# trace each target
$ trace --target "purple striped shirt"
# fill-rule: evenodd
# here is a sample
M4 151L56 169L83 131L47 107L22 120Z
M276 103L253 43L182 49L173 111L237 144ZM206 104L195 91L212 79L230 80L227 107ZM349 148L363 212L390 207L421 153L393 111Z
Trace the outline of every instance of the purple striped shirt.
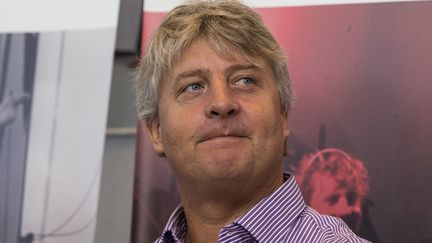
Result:
M231 224L226 226L220 231L218 242L225 243L231 243L235 242L250 243L260 242L264 243L297 242L369 242L355 235L345 223L341 219L334 217L320 214L316 211L306 205L293 175L285 174L286 181L283 185L271 194L263 199L251 209L237 219ZM185 215L182 207L180 205L171 216L161 236L155 243L177 243L184 242L187 226Z

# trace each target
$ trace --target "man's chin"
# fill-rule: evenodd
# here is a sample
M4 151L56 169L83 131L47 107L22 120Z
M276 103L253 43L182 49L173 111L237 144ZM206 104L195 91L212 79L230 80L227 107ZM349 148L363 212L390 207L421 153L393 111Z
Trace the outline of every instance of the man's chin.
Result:
M221 180L231 180L236 179L238 180L251 174L252 165L250 161L244 158L244 156L237 153L231 156L228 152L224 154L216 154L210 155L204 160L200 162L201 171L204 176L203 180L212 180L216 181Z

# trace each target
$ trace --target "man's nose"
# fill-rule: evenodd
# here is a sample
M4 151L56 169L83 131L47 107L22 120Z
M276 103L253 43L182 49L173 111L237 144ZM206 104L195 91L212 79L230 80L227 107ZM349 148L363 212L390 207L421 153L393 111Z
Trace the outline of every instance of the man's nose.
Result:
M211 90L207 106L205 108L205 113L207 117L212 118L228 118L234 116L238 114L240 110L240 106L237 99L230 89L228 85L224 84L219 86L212 89Z

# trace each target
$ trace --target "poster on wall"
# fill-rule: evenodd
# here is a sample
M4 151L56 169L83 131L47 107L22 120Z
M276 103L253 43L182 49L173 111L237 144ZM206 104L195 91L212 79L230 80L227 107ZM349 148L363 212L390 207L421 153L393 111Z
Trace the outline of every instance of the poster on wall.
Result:
M429 93L432 88L432 31L430 27L432 20L432 1L375 1L347 3L348 1L327 2L319 4L293 1L269 1L265 3L256 3L249 1L263 19L287 54L290 74L296 96L296 101L289 116L291 133L288 143L294 152L292 156L284 158L284 167L295 175L307 203L320 212L342 218L357 234L373 242L432 242L432 193L429 181L432 176L432 140L432 116L428 113L432 98ZM138 133L132 237L132 242L149 242L159 237L170 214L179 203L174 176L166 160L156 156L142 124L138 124ZM155 1L145 1L143 24L143 46L164 15L174 4L161 6Z
M34 242L57 243L93 242L95 227L106 119L113 58L118 5L118 0L105 2L109 7L105 9L86 2L78 1L73 4L57 5L47 0L39 3L29 3L28 9L24 9L14 1L3 1L0 5L0 180L0 243L30 243ZM75 15L69 12L75 9L80 9L84 22L77 21ZM65 13L61 16L52 16L61 13Z

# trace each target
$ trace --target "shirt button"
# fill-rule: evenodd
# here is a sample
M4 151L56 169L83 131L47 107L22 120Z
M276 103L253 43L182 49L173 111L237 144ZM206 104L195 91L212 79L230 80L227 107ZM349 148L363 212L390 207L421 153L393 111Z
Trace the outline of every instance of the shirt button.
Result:
M225 235L230 236L231 236L235 233L233 232L229 232Z

